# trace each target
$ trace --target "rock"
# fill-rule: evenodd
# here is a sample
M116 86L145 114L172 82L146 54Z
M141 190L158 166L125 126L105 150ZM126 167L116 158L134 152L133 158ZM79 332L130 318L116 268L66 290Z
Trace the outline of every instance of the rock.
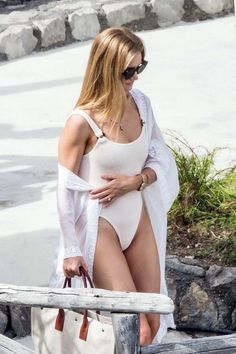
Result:
M0 17L0 32L1 32L9 27L9 26L14 25L28 24L29 25L32 18L38 14L37 10L33 9L25 11L13 11L8 14L1 14Z
M2 305L0 303L0 311L7 315L9 314L9 311L8 306Z
M15 330L9 329L5 331L7 332L4 333L4 337L5 336L9 338L12 339L16 337L16 335L14 331Z
M160 27L168 26L181 20L184 14L184 0L152 0L151 2L153 7L152 11L156 13L158 17L158 23Z
M222 267L215 265L211 266L210 267L206 273L206 276L207 280L212 288L214 288L225 285L230 284L232 287L232 291L234 287L236 293L236 267Z
M189 274L195 276L203 277L205 275L205 271L202 267L195 265L190 265L185 263L179 262L181 261L177 258L172 256L167 256L166 259L166 266L167 270L176 271L182 273Z
M193 282L192 283L187 294L183 296L180 303L179 314L180 321L186 326L197 328L200 326L204 328L212 328L216 325L217 321L218 311L216 306L209 296L207 292L202 289L197 283Z
M230 9L230 8L232 1L226 0L207 0L209 1L203 0L193 0L196 5L203 11L208 14L214 14L222 12L223 9ZM233 4L232 5L233 7Z
M235 330L236 330L236 307L232 313L232 329Z
M7 327L8 321L8 317L0 308L0 334L4 334Z
M100 29L100 25L98 19L97 14L95 10L91 8L83 8L85 9L80 9L74 12L68 16L68 21L70 25L71 29L72 35L75 39L83 41L84 40L92 39L93 38L99 33Z
M111 26L120 26L145 17L145 7L143 2L141 0L140 2L132 1L134 2L128 1L124 3L119 3L107 4L103 6L103 9L108 21L110 27Z
M209 269L209 265L205 264L201 261L194 258L192 257L194 256L187 256L183 257L178 257L181 262L182 263L195 266L198 266L204 269Z
M69 3L63 3L59 4L54 7L53 6L53 11L57 11L62 12L66 14L71 13L82 8L91 8L92 6L91 2L89 1L80 1L76 0L75 2Z
M66 31L65 26L64 19L58 16L59 17L56 17L39 21L34 21L34 25L40 30L41 34L41 46L45 48L58 43L65 41L66 36L65 31Z
M34 50L36 46L38 41L34 36L32 27L27 25L17 25L15 26L10 26L4 31L0 33L0 53L6 55L8 59L14 59L29 54Z
M11 304L10 309L11 327L14 331L18 337L23 337L31 333L31 312L29 307L25 307L17 305L12 305Z
M233 13L234 11L234 9L236 6L234 6L234 0L225 0L224 10L232 10Z

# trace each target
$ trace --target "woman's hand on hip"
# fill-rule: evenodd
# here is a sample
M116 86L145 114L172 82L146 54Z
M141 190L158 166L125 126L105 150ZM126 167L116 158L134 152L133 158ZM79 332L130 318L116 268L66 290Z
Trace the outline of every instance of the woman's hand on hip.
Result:
M135 190L139 187L140 183L140 176L130 176L114 174L107 174L100 177L108 182L103 187L97 188L91 191L90 194L91 199L99 199L99 202L102 203L103 207L107 207L108 206L116 199L122 196L131 191Z
M81 276L80 269L78 269L82 266L87 272L87 266L82 256L77 256L75 257L65 258L63 264L63 271L66 277L68 278L72 278L77 275L77 276Z

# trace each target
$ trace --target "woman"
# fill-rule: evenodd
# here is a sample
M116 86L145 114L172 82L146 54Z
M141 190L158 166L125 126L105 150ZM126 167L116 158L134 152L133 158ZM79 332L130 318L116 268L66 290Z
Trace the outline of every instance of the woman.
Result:
M166 234L166 214L178 192L178 182L176 165L171 154L166 146L156 125L149 99L138 90L133 89L134 82L147 65L142 40L126 28L110 28L99 34L93 42L80 96L75 108L66 121L59 143L59 163L58 208L61 231L61 236L55 271L51 281L51 286L61 286L64 275L73 279L73 286L81 286L79 267L84 266L93 278L95 287L119 291L132 291L166 293L166 286L164 278ZM172 316L161 316L161 327L159 314L140 314L140 345L148 345L165 334L167 326L174 326Z

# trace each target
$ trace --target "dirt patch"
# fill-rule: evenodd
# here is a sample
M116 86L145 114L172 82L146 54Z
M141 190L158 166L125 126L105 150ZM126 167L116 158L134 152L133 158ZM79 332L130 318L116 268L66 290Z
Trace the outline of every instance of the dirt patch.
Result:
M233 250L231 245L227 243L232 231L223 230L214 226L207 229L202 226L197 225L189 227L190 226L180 226L177 225L168 227L167 254L198 259L202 262L210 265L214 264L222 266L236 266L236 260L231 257L227 257Z

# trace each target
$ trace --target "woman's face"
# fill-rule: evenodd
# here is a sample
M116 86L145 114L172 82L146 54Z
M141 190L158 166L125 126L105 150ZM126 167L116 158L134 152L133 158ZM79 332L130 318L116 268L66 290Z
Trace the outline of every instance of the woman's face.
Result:
M125 79L123 75L122 76L122 83L126 93L128 93L132 88L134 81L138 79L138 76L136 72L135 72L133 76L130 79L126 80ZM128 67L135 67L135 68L142 63L142 56L140 52L136 54L130 62Z

